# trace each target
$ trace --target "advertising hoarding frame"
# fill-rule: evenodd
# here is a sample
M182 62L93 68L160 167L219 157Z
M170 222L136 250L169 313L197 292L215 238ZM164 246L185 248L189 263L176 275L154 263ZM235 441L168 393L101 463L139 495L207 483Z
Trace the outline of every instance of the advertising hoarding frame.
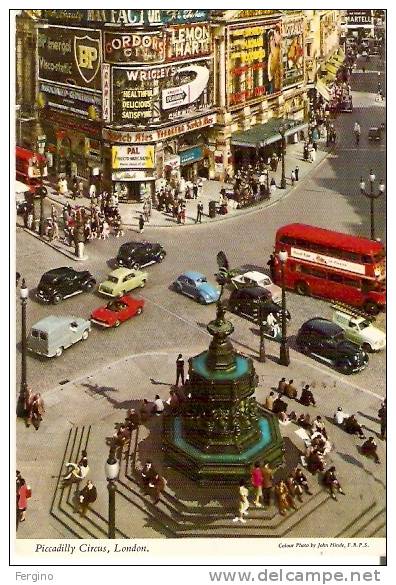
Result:
M274 98L280 95L282 91L283 76L282 73L282 59L281 47L280 45L279 64L281 75L280 84L280 88L275 92L267 94L262 94L236 104L232 104L230 100L230 94L228 90L230 81L231 57L231 36L233 31L246 29L261 28L263 29L263 33L267 38L268 31L278 27L281 31L282 23L280 16L269 20L261 20L254 22L246 22L231 25L227 27L226 42L226 56L227 60L226 65L226 92L227 106L230 111L233 111L248 106L254 105L263 101L264 98ZM268 51L268 41L266 44L266 48Z

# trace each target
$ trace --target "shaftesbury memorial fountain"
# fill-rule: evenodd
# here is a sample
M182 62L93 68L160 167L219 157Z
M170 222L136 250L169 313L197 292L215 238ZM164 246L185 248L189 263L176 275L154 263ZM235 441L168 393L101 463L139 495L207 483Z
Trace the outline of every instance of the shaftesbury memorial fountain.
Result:
M235 483L248 475L255 461L262 463L269 462L273 468L280 464L283 458L283 442L280 433L277 418L269 412L259 407L254 396L257 379L252 359L240 354L234 349L229 337L234 331L233 324L225 319L225 309L220 301L217 305L217 318L206 327L213 338L210 344L209 349L189 359L190 394L180 415L175 417L167 417L164 422L163 447L167 463L202 485L213 483Z

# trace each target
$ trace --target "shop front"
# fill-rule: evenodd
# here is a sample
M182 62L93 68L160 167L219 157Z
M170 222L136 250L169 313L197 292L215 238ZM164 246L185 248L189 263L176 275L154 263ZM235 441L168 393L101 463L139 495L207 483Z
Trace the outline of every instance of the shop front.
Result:
M120 201L127 202L136 202L140 201L147 195L154 195L155 167L155 149L154 145L148 144L143 145L131 144L128 145L118 144L112 146L111 151L112 157L111 161L113 190L117 193Z
M179 151L180 160L181 174L186 180L193 180L198 176L205 178L208 178L208 173L209 165L208 160L205 156L205 148L202 144L185 150Z
M155 177L153 172L150 173L142 170L124 170L122 171L117 171L112 173L113 192L117 194L120 202L127 203L133 203L140 202L147 196L153 197L154 193L155 183Z
M305 138L304 131L308 128L308 123L303 120L281 119L271 119L267 123L254 126L248 130L234 133L231 139L234 171L243 166L254 165L259 161L267 162L268 158L274 153L281 156L281 145L282 137L279 130L281 124L288 127L285 133L286 142L294 143L299 140Z

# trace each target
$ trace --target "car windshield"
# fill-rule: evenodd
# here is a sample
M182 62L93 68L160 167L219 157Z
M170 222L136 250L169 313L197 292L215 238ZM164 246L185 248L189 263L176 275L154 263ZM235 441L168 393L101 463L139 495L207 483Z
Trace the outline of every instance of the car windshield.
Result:
M121 301L114 300L116 301L112 301L107 304L107 309L114 312L118 312L126 308L127 306L126 304Z
M272 284L271 280L266 276L263 277L259 279L261 280L257 281L263 286L268 286Z
M370 322L366 320L359 323L359 327L361 330L366 328L370 326Z
M200 277L202 278L197 278L196 280L196 284L206 283L207 281L206 277Z
M116 277L111 275L109 275L107 280L110 282L114 283L118 283L119 281L120 280Z
M52 284L56 282L58 278L52 275L51 275L46 274L42 276L40 282L42 284Z

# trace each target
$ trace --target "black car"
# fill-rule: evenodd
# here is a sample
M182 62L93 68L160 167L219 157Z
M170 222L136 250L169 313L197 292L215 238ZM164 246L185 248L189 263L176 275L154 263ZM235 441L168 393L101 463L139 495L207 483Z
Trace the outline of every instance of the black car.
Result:
M77 271L70 267L61 267L47 272L42 276L37 288L36 297L43 302L56 304L66 298L82 292L88 292L94 288L96 281L89 271Z
M368 354L357 345L347 340L343 329L333 322L323 318L313 318L304 323L297 334L296 341L298 348L305 354L314 356L325 362L330 364L338 370L345 374L350 374L364 369L368 363Z
M248 287L237 290L233 290L228 301L228 306L229 310L243 317L247 317L257 323L258 321L259 307L262 303L262 315L264 321L267 317L272 312L279 322L281 319L282 309L280 305L271 300L271 293L267 290L261 287ZM289 311L286 311L287 320L291 319Z
M151 243L146 241L144 242L128 242L120 246L117 256L117 265L137 270L147 265L162 262L167 253L159 243Z

